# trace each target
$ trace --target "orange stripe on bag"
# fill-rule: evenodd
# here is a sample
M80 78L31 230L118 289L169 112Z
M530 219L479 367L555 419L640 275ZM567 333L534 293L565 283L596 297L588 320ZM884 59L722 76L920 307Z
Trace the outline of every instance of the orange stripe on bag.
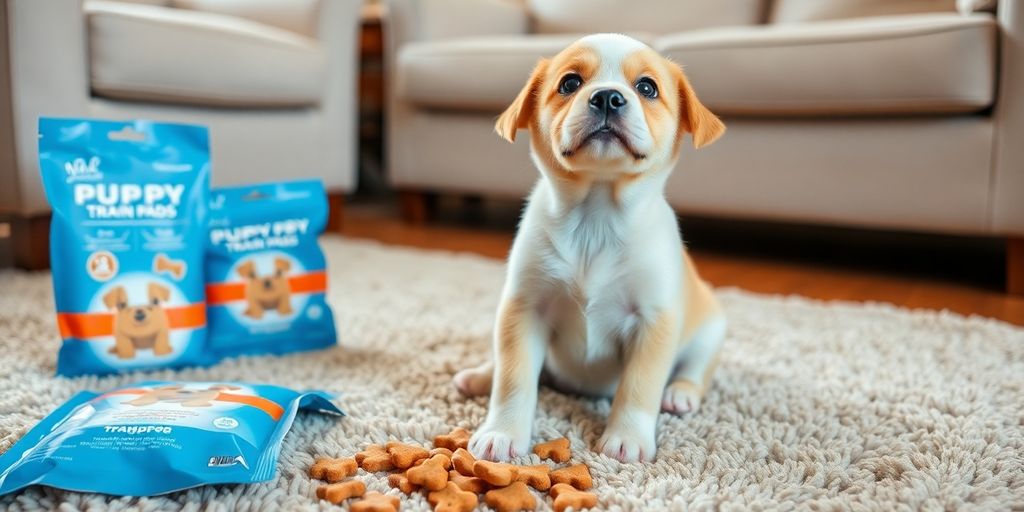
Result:
M227 283L211 283L206 286L207 305L221 305L226 303L245 300L245 292L246 284L242 282L231 282ZM319 271L289 277L289 284L292 293L324 293L327 289L327 277L325 272Z
M57 321L61 337L82 339L109 336L113 335L115 313L57 313ZM204 302L182 306L164 308L171 329L192 329L206 326L206 306Z
M246 395L242 395L220 392L213 400L217 401L242 404L257 408L269 415L275 422L283 416L284 410L279 404L268 399L258 396ZM96 399L103 399L111 396L120 395L142 395L150 392L153 390L141 389L122 389L103 394Z

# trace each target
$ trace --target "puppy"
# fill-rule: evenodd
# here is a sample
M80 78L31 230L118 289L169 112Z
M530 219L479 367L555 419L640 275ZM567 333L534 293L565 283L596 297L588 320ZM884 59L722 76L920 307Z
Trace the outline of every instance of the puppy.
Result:
M152 349L154 355L160 356L170 354L172 350L169 340L169 323L167 314L161 305L169 299L170 289L156 283L149 283L148 288L148 303L140 306L129 306L126 290L121 286L117 286L105 294L103 299L106 307L115 311L114 330L115 344L110 351L122 359L134 359L137 349Z
M279 315L287 315L292 313L290 284L285 274L290 270L291 265L288 260L281 258L275 258L275 272L270 276L262 277L257 275L254 262L250 260L241 264L237 271L247 281L245 294L247 302L247 308L244 314L254 319L261 319L267 310L276 310Z
M700 102L680 67L638 41L622 35L602 34L583 37L553 58L540 60L518 97L497 120L496 133L511 142L520 128L530 132L532 158L542 175L531 194L509 257L507 276L497 314L493 362L457 373L453 382L467 396L491 393L488 415L469 443L472 452L479 458L502 460L528 453L541 373L557 387L588 395L613 396L610 418L596 449L623 462L652 460L656 452L656 423L660 409L678 415L696 411L709 386L727 324L710 288L698 275L682 244L675 214L662 194L687 132L698 149L713 142L725 132L724 124Z

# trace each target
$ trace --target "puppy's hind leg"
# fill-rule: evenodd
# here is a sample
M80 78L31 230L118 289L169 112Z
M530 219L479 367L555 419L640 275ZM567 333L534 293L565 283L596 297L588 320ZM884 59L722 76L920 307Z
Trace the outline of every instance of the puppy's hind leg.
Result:
M678 415L697 412L710 385L724 339L726 330L725 317L719 314L710 318L695 331L690 342L682 351L677 366L664 391L662 402L662 411Z
M492 361L488 361L476 367L462 370L456 373L453 379L453 383L460 393L468 397L472 397L486 395L491 391L494 369L494 365Z

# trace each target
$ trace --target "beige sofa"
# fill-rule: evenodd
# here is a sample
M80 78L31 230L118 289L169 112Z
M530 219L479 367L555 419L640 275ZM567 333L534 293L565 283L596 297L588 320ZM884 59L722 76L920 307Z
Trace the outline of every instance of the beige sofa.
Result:
M389 173L394 185L405 192L410 211L416 212L421 191L449 191L496 196L523 197L537 176L528 158L527 137L510 146L492 133L494 119L515 96L538 57L552 54L583 33L603 31L629 32L684 65L703 102L724 118L729 129L725 137L709 148L685 151L667 189L668 200L681 211L709 215L943 233L1008 237L1018 292L1024 293L1024 130L1024 1L969 1L932 0L395 0L389 2Z
M0 175L5 186L0 187L0 211L12 220L17 264L33 267L45 263L45 228L48 209L40 184L37 157L37 121L40 116L66 116L122 119L137 118L205 124L210 128L213 151L213 184L224 185L318 176L333 194L352 190L355 184L356 92L360 0L4 0L0 9L3 50L0 54ZM340 207L340 195L333 195L332 207Z

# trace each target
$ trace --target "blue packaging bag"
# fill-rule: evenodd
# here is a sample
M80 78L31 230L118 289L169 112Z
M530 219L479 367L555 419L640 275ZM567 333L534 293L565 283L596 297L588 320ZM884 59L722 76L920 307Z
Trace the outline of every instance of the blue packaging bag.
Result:
M333 314L326 300L327 280L325 259L317 239L325 228L328 212L326 193L320 180L308 180L214 189L211 194L208 248L206 266L210 350L219 357L243 354L282 353L328 347L337 343Z
M43 186L53 212L51 227L51 259L58 325L63 341L57 364L58 375L102 374L138 369L207 364L213 362L205 348L206 328L203 263L210 167L207 129L197 126L148 122L42 118L39 123L39 157Z
M282 441L300 409L343 415L326 393L315 391L301 393L277 386L236 383L168 382L144 382L105 393L81 392L44 419L0 457L0 495L38 484L67 490L131 496L151 496L208 484L263 482L273 478Z

